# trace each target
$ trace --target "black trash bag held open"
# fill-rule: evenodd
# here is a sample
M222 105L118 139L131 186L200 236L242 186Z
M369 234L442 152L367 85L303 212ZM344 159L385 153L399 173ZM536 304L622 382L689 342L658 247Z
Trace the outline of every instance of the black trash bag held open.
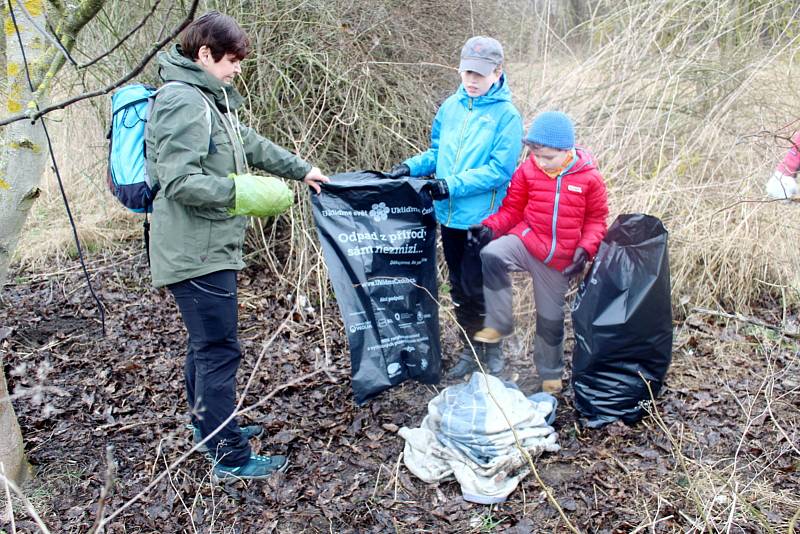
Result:
M669 264L667 247L668 233L659 219L643 214L627 214L618 216L601 244L590 273L582 283L572 311L572 317L576 340L573 361L572 379L576 409L587 419L589 427L599 427L620 419L629 424L640 420L645 413L644 406L650 402L650 394L643 379L649 382L654 396L658 394L671 361L672 339L672 319Z
M438 383L441 371L436 270L436 224L430 195L420 192L426 181L417 179L387 180L382 173L371 170L333 175L330 183L323 184L321 195L311 195L313 214L328 270L349 341L352 372L352 385L356 403L361 404L385 390L410 378L426 383Z

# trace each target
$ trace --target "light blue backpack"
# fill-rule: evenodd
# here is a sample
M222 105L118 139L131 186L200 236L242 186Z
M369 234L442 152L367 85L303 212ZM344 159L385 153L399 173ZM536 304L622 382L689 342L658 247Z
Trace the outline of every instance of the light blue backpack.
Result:
M145 131L153 102L160 91L171 85L188 85L181 82L169 82L157 89L153 86L142 84L134 84L123 87L112 95L112 112L111 123L107 137L109 141L109 153L107 171L107 182L112 194L127 208L136 213L148 213L152 211L152 202L158 190L158 183L154 185L146 170ZM204 97L209 125L211 125L211 111Z
M134 212L146 214L143 224L144 244L149 264L149 231L150 225L146 215L152 211L152 205L160 185L153 182L147 173L146 162L145 132L151 109L156 97L161 90L170 85L189 85L176 81L166 83L158 89L152 86L143 84L134 84L123 87L113 94L111 123L107 136L109 143L109 152L107 170L107 183L111 192L125 207ZM209 140L211 135L211 108L201 91L195 88L205 103L207 120L209 125Z

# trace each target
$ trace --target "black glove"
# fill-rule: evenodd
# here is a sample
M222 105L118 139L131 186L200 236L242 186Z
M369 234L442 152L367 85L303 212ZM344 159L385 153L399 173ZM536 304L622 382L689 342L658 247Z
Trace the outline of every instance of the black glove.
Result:
M573 261L570 265L566 267L563 273L566 277L571 277L582 273L588 259L588 254L582 247L578 247L575 251L573 257Z
M445 199L449 197L449 191L446 180L440 179L432 179L427 181L425 185L425 189L429 192L433 200L440 200Z
M411 172L409 166L403 163L401 163L393 166L389 172L385 174L387 178L394 179L398 179L403 177L410 176Z
M477 225L472 225L468 228L467 239L467 245L476 249L479 250L486 246L494 237L492 229L482 224L475 224Z

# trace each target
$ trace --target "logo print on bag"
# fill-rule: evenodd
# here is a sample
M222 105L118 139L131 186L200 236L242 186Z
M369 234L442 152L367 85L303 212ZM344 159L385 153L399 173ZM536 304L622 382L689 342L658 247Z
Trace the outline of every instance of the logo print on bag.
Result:
M392 378L400 374L401 370L401 365L396 362L392 362L394 363L390 363L387 367L387 372L390 378Z
M372 208L369 213L370 217L376 222L384 221L388 219L389 209L384 202L380 202L372 205Z

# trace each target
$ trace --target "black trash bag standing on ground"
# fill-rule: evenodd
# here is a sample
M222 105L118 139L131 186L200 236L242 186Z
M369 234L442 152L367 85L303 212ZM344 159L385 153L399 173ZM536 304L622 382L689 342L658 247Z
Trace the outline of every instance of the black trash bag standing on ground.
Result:
M653 396L658 395L671 361L672 341L672 319L669 265L667 245L668 233L659 219L643 214L627 214L618 216L601 244L590 273L582 283L572 311L572 317L576 340L573 361L572 381L576 408L587 419L589 427L599 427L620 419L628 424L641 420L651 397L644 379L649 382Z
M436 224L430 194L421 192L426 181L417 179L386 180L383 174L374 170L333 175L330 182L322 185L322 194L312 196L313 214L325 259L349 341L352 371L352 384L356 402L361 404L383 391L410 378L426 383L438 383L441 371L436 270Z

